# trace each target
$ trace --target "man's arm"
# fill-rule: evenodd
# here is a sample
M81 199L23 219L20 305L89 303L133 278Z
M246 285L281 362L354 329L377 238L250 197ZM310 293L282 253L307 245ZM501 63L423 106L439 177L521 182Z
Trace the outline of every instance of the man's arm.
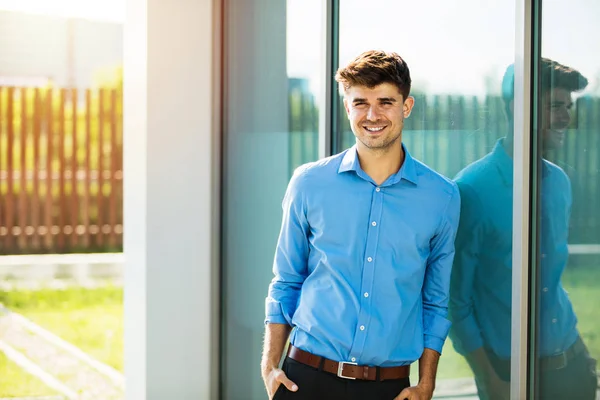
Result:
M479 377L481 385L485 386L488 393L496 393L497 398L503 398L508 392L508 384L500 379L493 368L489 359L483 347L483 339L480 326L475 316L473 298L476 270L479 265L480 254L483 248L483 225L484 213L481 201L473 188L466 184L457 181L461 195L461 216L455 244L455 255L451 279L449 311L452 328L450 332L450 337L457 352L465 357L474 374Z
M431 396L435 387L435 382L438 364L439 363L440 353L430 349L425 348L423 353L419 361L419 385L426 389L431 391Z
M396 400L428 400L432 398L435 387L435 381L439 359L444 342L448 334L450 323L446 318L448 313L447 309L449 294L450 277L454 253L454 244L460 212L460 195L457 187L455 186L443 214L439 229L431 242L431 251L427 263L423 287L423 306L424 350L419 360L419 383L415 386L404 389L396 398Z
M298 299L303 283L308 273L308 264L309 245L308 241L309 229L306 211L306 204L303 194L302 179L304 170L302 167L296 170L288 186L282 204L283 211L282 224L274 259L273 268L274 277L270 284L265 306L265 338L261 363L261 372L270 400L281 383L291 391L298 390L297 386L291 381L279 367L281 357L292 328L292 319L297 307Z
M309 243L308 239L310 228L308 223L306 207L304 196L304 169L301 167L296 170L289 183L282 204L283 213L280 233L274 257L273 268L274 277L270 283L265 305L266 309L265 323L284 324L292 326L292 317L296 310L298 300L303 283L308 273L308 267Z
M423 353L419 360L419 383L415 386L403 390L394 400L403 400L407 399L412 400L428 400L432 398L435 387L435 382L438 364L440 355L437 351L425 348Z
M483 340L480 327L474 312L473 295L476 271L479 264L480 254L482 250L483 229L482 222L484 215L482 204L474 189L468 185L457 181L461 197L461 208L460 221L455 243L455 254L451 277L450 286L449 317L452 323L450 334L454 347L458 353L464 356L483 346Z
M427 262L422 292L423 311L424 347L435 351L441 354L451 323L448 319L448 308L451 272L454 255L454 243L459 221L461 200L458 188L454 186L453 191L443 213L439 228L432 240L430 254Z
M298 389L297 385L289 379L279 367L280 360L291 330L290 326L286 324L266 324L265 334L261 364L261 374L266 387L269 399L271 399L280 384L285 385L288 390L295 391Z

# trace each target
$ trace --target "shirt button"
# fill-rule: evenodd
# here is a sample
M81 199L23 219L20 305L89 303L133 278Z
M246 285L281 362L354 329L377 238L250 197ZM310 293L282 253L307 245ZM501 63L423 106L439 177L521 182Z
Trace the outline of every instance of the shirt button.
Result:
M352 362L356 362L356 358L354 357L352 357L351 360Z
M552 318L552 323L557 323L557 319L555 317L553 320Z
M372 223L372 226L376 226L377 224L374 220Z
M364 295L365 298L369 297L369 293L367 292L365 292Z
M543 290L543 292L548 292L548 288L546 287L544 287Z
M546 254L542 254L542 258L546 258Z
M373 259L370 257L368 257L367 260L368 262L372 262Z
M376 189L376 192L380 192L381 190L378 186Z
M364 331L365 329L364 325L361 325L360 328L361 331Z

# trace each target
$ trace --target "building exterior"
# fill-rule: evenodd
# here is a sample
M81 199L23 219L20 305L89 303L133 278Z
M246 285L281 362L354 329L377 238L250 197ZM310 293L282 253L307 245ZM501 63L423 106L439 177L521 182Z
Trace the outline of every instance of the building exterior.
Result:
M541 333L536 322L536 313L545 307L538 277L544 256L539 247L545 236L539 217L541 173L537 162L541 153L541 98L537 81L540 57L551 57L574 67L592 80L600 66L587 56L583 44L597 37L594 25L600 15L600 8L582 0L567 5L543 0L521 0L491 3L482 8L481 2L439 3L434 7L382 1L308 1L230 0L160 1L128 0L124 36L125 325L125 369L128 399L264 399L259 367L263 331L264 303L281 216L280 202L292 169L300 163L339 152L352 143L333 78L334 70L362 51L375 47L399 51L408 60L419 97L412 116L413 124L405 139L412 154L450 176L490 152L496 140L514 130L511 212L511 364L511 399L537 398L539 380L545 375L536 362L536 345ZM573 157L575 170L594 165L580 179L597 189L599 145L597 134L600 109L589 106L590 125L577 118L562 129L584 147L580 153L572 146L558 157ZM318 109L318 130L296 139L290 131L289 77L307 78ZM569 242L571 256L586 258L573 273L588 282L597 271L598 235L592 228L585 242ZM514 64L513 122L508 122L490 110L502 109L500 83L507 66ZM572 298L584 339L600 333L590 321L599 319L598 311L586 309L586 299ZM457 365L445 365L443 356L439 378L472 378L468 367L461 376L452 375ZM462 98L464 115L453 109L452 95ZM299 157L293 151L303 145L316 150ZM582 204L598 204L598 189ZM598 281L591 283L589 294L600 291ZM570 42L560 39L566 28L571 34ZM580 117L585 103L576 105ZM591 221L596 210L587 211ZM458 162L457 153L467 154Z
M87 20L82 18L69 18L47 15L40 15L16 11L0 11L0 81L3 86L45 86L49 81L60 87L69 87L88 88L97 83L93 81L94 76L104 69L115 69L121 66L123 57L123 23Z

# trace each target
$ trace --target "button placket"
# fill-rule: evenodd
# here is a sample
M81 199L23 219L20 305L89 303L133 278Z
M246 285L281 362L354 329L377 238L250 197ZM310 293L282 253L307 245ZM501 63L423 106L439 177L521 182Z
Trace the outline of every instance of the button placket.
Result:
M363 263L362 283L361 287L360 308L358 315L354 342L348 356L352 362L357 362L360 358L365 346L366 342L371 303L373 282L374 278L375 261L380 231L377 227L381 220L383 204L383 191L380 187L375 187L375 192L372 198L370 214L368 222L370 225L367 229L367 242L365 248L365 257Z

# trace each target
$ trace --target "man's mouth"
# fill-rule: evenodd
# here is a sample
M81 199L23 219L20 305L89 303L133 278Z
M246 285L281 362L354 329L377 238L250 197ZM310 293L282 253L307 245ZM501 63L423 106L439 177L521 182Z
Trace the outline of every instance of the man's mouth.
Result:
M386 126L363 126L364 129L368 131L373 133L377 133L383 130Z

